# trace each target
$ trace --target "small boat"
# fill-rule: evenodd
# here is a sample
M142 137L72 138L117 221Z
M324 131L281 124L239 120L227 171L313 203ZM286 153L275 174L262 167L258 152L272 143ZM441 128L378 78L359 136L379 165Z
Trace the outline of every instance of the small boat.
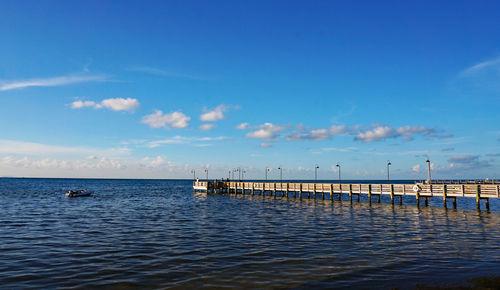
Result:
M65 196L68 197L80 197L91 196L91 192L87 192L86 190L69 190L66 194Z

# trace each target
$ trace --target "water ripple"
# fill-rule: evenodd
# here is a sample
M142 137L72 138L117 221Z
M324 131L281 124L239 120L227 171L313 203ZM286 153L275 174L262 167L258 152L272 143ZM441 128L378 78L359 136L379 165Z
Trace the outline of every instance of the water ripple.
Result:
M249 196L193 194L190 181L31 179L0 179L0 285L4 288L114 288L123 289L192 288L196 287L281 288L408 288L418 283L446 283L473 276L500 273L500 214L494 211L497 205L492 201L493 212L478 212L470 209L475 205L459 210L448 210L438 207L416 207L412 204L398 205L342 201L278 199L258 196ZM95 198L66 199L63 193L69 188L85 188L95 191Z

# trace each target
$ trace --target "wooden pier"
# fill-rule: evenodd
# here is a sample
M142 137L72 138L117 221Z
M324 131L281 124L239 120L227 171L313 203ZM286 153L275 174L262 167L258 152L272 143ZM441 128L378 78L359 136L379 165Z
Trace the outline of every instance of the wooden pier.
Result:
M322 199L341 200L342 194L349 196L349 200L352 201L354 196L358 202L361 195L367 195L369 202L375 197L380 204L382 194L390 196L392 205L397 198L400 204L402 204L403 196L414 196L418 207L422 199L427 207L429 198L436 197L442 198L445 209L450 198L453 203L453 209L457 206L456 197L467 197L476 199L477 209L480 210L480 201L484 200L485 208L489 211L489 198L500 198L500 184L496 183L492 184L480 183L476 184L464 183L460 184L454 183L437 183L429 184L425 183L403 184L358 184L320 183L246 182L206 181L194 181L193 188L196 191L215 193L226 193L258 195L286 198L297 198L295 199L311 198L316 199L320 194Z

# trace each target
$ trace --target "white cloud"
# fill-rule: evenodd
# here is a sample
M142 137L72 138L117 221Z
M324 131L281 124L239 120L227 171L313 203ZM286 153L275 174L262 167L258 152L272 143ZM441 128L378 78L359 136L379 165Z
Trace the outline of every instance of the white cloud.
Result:
M68 76L63 76L48 78L40 78L23 80L9 81L5 81L0 80L0 91L4 91L29 87L49 87L62 86L72 84L88 82L103 82L109 80L107 76L103 75L66 75Z
M383 139L392 138L397 136L396 130L388 126L384 126L378 125L371 130L370 130L363 132L359 132L355 139L360 140L364 142L371 142L378 141Z
M95 107L96 105L97 104L93 101L85 101L77 100L79 101L75 101L71 104L71 108L76 109L78 109L86 107Z
M355 140L359 140L366 143L378 141L386 139L393 138L401 137L405 140L409 141L413 140L414 136L418 134L430 137L444 138L448 138L454 136L450 134L438 134L435 129L429 128L422 126L406 126L395 129L389 126L378 125L374 125L371 130L364 131L360 131L355 138Z
M416 166L415 164L412 168L412 171L416 173L419 173L420 171L421 166L418 164Z
M250 123L245 122L243 123L242 123L236 126L237 129L243 130L248 128L249 124Z
M141 122L149 125L150 127L157 128L163 127L167 129L171 127L174 128L184 128L189 126L188 122L191 118L179 111L174 112L167 114L163 114L162 110L155 110L155 113L147 115L143 117Z
M264 142L260 144L260 147L267 148L274 146L271 144L273 143L271 143Z
M92 107L96 109L106 108L115 111L129 111L137 109L140 105L139 101L134 98L110 98L102 100L99 104L93 101L84 101L78 100L71 103L71 108L75 109L79 109L87 107Z
M128 111L132 110L137 109L140 105L137 99L133 98L109 98L111 99L106 99L101 102L101 105L106 108L116 111Z
M199 126L200 130L205 131L207 131L212 129L216 126L213 124L204 124Z
M79 176L96 177L134 177L153 178L164 177L165 172L178 172L187 171L185 167L178 165L173 162L166 160L163 156L150 157L146 157L142 159L119 159L106 157L87 159L75 159L39 158L26 157L19 158L15 158L11 156L0 158L0 176L25 176L48 177L75 177Z
M278 133L287 129L288 127L286 126L273 124L271 123L266 123L260 126L259 126L257 130L248 133L245 135L249 138L271 139L274 139L278 137Z
M354 133L355 128L349 128L343 125L337 126L333 125L328 128L311 129L303 127L302 125L298 125L296 130L287 136L286 139L288 141L301 141L305 140L316 141L321 141L329 139L334 136L345 135L349 135Z
M200 120L203 121L210 122L214 122L219 120L224 119L224 112L226 112L228 108L228 107L222 104L213 109L214 110L209 110L205 113L200 116Z

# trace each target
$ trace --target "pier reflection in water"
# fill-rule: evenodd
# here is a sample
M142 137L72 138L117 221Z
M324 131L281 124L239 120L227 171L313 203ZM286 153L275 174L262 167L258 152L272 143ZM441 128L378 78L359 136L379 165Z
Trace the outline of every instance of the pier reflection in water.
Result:
M477 212L473 201L470 207L464 203L464 209L445 209L441 207L416 207L414 203L393 206L385 200L379 203L320 200L290 200L270 197L234 195L192 194L192 181L83 180L17 180L0 180L0 284L7 288L98 287L143 288L168 287L320 287L337 288L346 287L371 288L410 287L418 283L447 283L468 277L498 273L500 256L500 217L497 203L492 203L491 212ZM76 187L94 190L96 198L66 199L63 194L67 189Z

